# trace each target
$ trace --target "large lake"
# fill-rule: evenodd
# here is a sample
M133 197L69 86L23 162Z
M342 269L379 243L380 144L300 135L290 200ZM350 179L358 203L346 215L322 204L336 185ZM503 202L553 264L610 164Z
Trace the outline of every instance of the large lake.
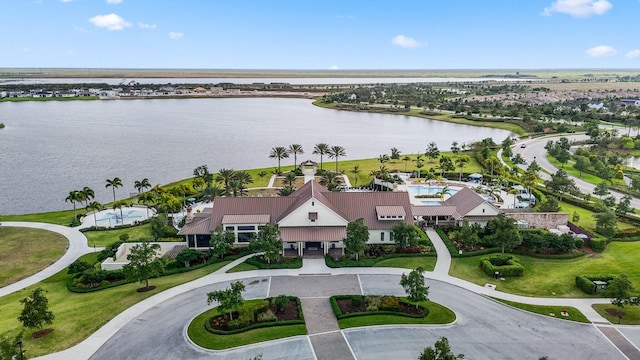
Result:
M206 163L212 172L225 168L243 169L276 166L278 162L268 157L271 147L297 143L302 144L306 154L298 156L299 162L309 158L318 161L318 157L311 154L314 144L322 142L345 147L347 155L346 160L376 157L396 147L406 154L424 152L429 142L435 142L442 151L448 150L452 142L467 143L489 137L499 142L509 135L507 131L442 122L407 116L336 111L313 106L310 100L298 99L229 98L225 99L187 99L9 102L0 103L0 121L6 125L0 132L0 215L71 209L71 204L63 202L69 191L87 186L94 189L98 202L111 202L111 189L105 189L105 180L120 176L125 186L116 190L117 197L125 197L134 191L134 181L147 177L153 185L191 177L195 167ZM284 159L282 165L291 165L294 159Z

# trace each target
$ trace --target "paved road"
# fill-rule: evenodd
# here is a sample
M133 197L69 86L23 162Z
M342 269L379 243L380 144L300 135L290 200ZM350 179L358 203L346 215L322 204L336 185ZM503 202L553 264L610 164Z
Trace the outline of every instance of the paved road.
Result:
M8 222L4 221L1 226L10 227L27 227L52 231L60 234L64 236L68 239L69 243L66 253L52 265L29 277L4 287L0 288L0 297L7 295L37 283L57 273L65 268L70 264L81 256L97 250L87 245L87 240L83 233L74 228L46 223L28 222Z

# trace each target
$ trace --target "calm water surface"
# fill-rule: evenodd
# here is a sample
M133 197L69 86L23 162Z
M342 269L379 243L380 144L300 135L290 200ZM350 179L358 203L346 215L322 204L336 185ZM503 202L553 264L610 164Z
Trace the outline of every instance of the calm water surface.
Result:
M278 162L268 157L271 147L301 143L306 154L297 156L299 162L308 159L319 161L318 157L311 154L314 144L322 142L345 147L348 159L370 158L389 152L391 147L397 147L404 154L423 152L429 142L435 141L443 152L448 150L452 142L466 143L493 136L497 143L509 135L508 131L462 125L405 116L347 112L314 107L309 100L244 98L240 99L187 99L15 102L0 103L0 121L6 125L0 132L0 214L13 214L70 209L72 204L63 202L69 191L88 186L95 190L97 202L112 201L111 189L105 189L105 180L120 176L125 186L116 190L117 197L124 198L134 191L134 181L147 177L153 185L191 177L194 167L206 164L213 173L223 168L243 169L276 166ZM282 160L282 165L292 165L293 158Z

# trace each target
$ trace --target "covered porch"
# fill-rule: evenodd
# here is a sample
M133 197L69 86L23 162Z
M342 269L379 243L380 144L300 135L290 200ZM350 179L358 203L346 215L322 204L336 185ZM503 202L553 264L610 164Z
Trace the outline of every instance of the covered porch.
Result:
M344 253L342 240L346 237L346 227L321 227L311 226L309 227L280 227L280 233L284 248L284 254L288 256L323 256L328 254L335 255L340 255Z

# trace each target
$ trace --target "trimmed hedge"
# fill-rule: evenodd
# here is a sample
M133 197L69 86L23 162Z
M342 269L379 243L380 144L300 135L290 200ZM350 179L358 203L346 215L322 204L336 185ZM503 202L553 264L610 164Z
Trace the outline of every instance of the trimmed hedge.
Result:
M576 286L586 293L591 295L595 293L596 286L592 281L602 281L609 282L615 279L615 276L611 275L579 275L575 277Z
M290 296L288 298L295 301L297 305L299 319L297 320L275 321L271 322L253 323L247 326L235 329L229 330L225 330L215 329L211 327L208 318L205 322L205 329L209 332L218 335L229 335L236 334L244 332L255 329L289 325L294 325L305 324L300 300L298 297ZM270 300L268 298L264 300Z
M436 231L443 241L449 251L452 258L457 258L470 257L490 254L494 253L501 252L501 247L496 247L486 248L481 250L471 251L460 254L453 243L443 229L437 226Z
M394 258L409 257L435 257L437 256L435 252L428 253L397 253L387 254L379 257L371 258L361 258L357 261L352 259L346 260L342 260L335 262L333 258L329 255L325 255L325 263L328 267L332 268L351 267L373 267L377 263L381 261Z
M594 238L590 239L590 246L593 251L598 252L603 252L606 248L607 243L607 239L605 238Z
M298 257L284 257L292 261L280 262L266 263L256 258L260 255L256 255L244 261L250 265L255 266L259 269L297 269L302 267L302 258Z
M518 259L511 255L499 255L487 258L482 258L480 262L480 266L485 273L490 276L495 276L496 270L499 274L499 276L504 276L508 277L519 276L523 275L525 269L524 266L519 263Z
M586 251L581 250L575 251L569 253L557 254L543 254L526 252L517 250L514 250L511 252L516 254L535 258L546 259L558 260L573 259L581 257L587 255Z
M364 301L365 296L361 295L338 295L330 297L330 300L333 311L335 315L338 320L347 318L363 316L376 315L388 315L401 316L415 318L423 318L427 316L429 312L428 309L421 305L417 305L423 310L422 314L409 314L398 311L383 310L352 313L343 314L340 309L337 303L338 300L347 299L352 299L355 297L361 297ZM416 306L402 298L394 297L399 300L399 304L400 303L411 306Z

